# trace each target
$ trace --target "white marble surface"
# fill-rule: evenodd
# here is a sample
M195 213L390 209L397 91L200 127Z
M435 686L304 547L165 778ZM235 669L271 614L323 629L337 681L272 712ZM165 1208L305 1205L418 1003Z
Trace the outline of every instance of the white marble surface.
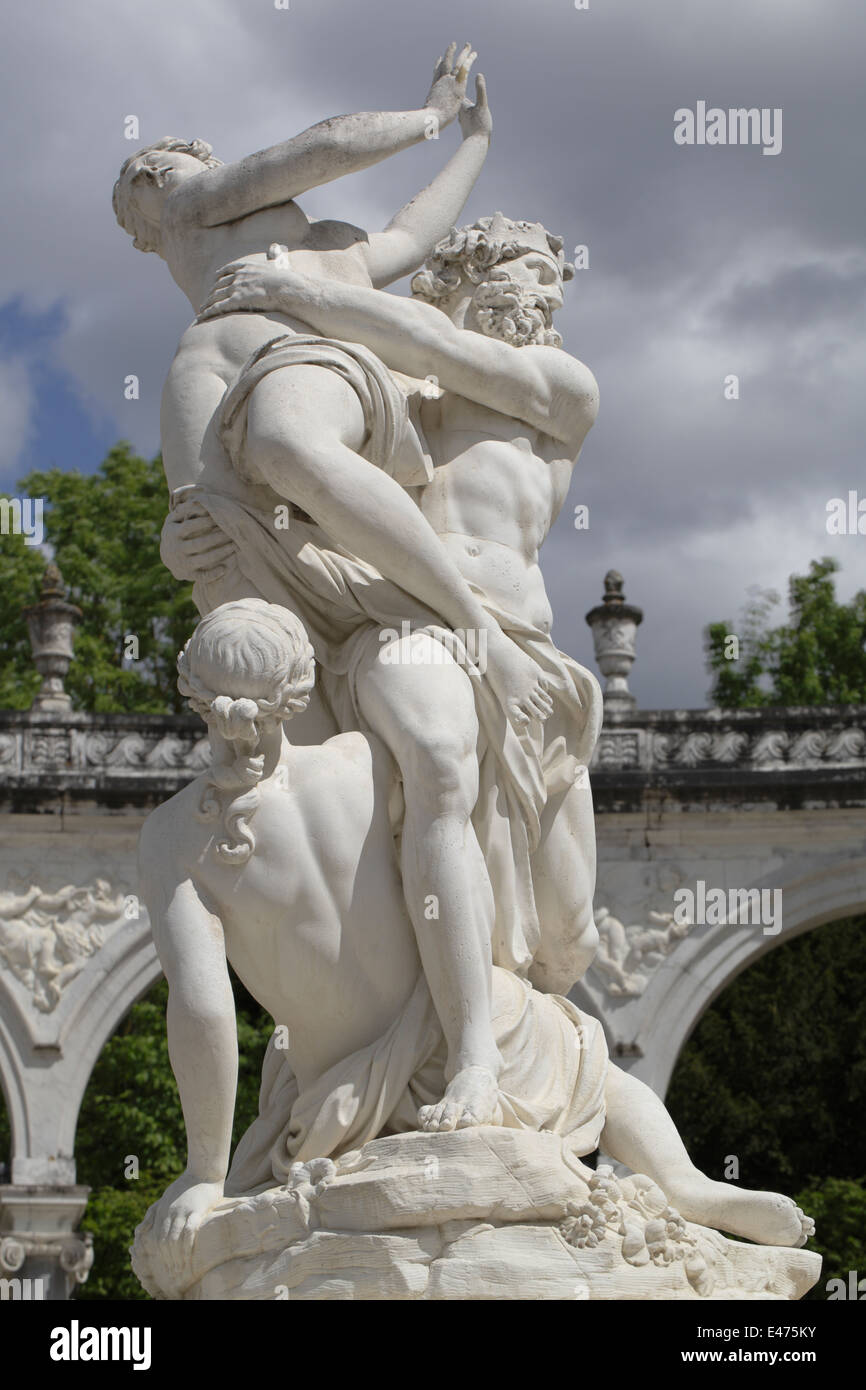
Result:
M247 1227L248 1203L218 1222L225 1200L326 1184L359 1148L364 1172L385 1143L441 1166L454 1143L464 1144L472 1163L449 1193L449 1222L498 1219L498 1182L483 1180L482 1153L506 1148L520 1169L526 1145L565 1142L574 1160L598 1147L642 1178L621 1189L604 1174L566 1203L554 1239L581 1251L616 1233L613 1284L589 1261L589 1298L622 1286L623 1266L682 1267L686 1274L645 1285L670 1297L710 1297L739 1278L743 1297L767 1297L775 1261L718 1275L724 1246L688 1231L689 1221L774 1246L801 1246L812 1225L787 1197L715 1183L694 1168L658 1096L610 1062L601 1026L561 997L589 967L599 941L592 910L596 849L588 771L602 718L596 679L555 647L538 551L561 505L599 401L595 379L551 327L570 273L559 239L537 223L495 215L458 229L453 225L481 169L492 126L484 79L465 96L472 53L449 48L421 110L339 118L236 165L218 166L203 143L165 140L127 160L115 190L116 213L140 249L158 252L197 313L170 370L163 398L163 455L172 498L162 555L178 577L192 577L203 618L178 661L180 688L208 726L213 765L147 819L140 842L141 889L169 985L168 1040L188 1130L188 1167L150 1212L136 1239L136 1268L167 1296L245 1297L233 1271L201 1279L196 1256L218 1228L224 1256L239 1238L253 1260L253 1285L271 1256ZM295 201L306 189L396 153L459 114L463 142L433 182L373 237L346 223L310 223ZM228 962L277 1024L264 1069L260 1113L229 1165L238 1051ZM473 1239L459 1264L431 1265L430 1297L487 1297L490 1258L514 1297L533 1262L512 1219L492 1256ZM386 1207L405 1203L413 1181L399 1162L356 1196L356 1220L385 1249ZM293 1208L273 1195L287 1271L294 1260ZM316 1239L324 1253L322 1297L335 1296L327 1275L355 1248ZM372 1281L350 1277L351 1296L387 1296L387 1260ZM411 300L385 290L413 269ZM813 1260L782 1260L803 1282ZM784 1276L772 1293L796 1297L797 1281ZM625 983L643 977L620 949Z

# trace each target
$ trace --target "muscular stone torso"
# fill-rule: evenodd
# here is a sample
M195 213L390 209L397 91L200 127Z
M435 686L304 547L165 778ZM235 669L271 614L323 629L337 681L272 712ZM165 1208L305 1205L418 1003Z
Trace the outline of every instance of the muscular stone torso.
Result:
M562 458L563 446L526 424L516 433L514 420L448 391L442 399L423 403L422 421L435 461L434 480L415 498L465 578L494 604L547 632L553 617L538 562L538 551L567 494L574 459ZM269 512L283 500L270 487L249 485L237 476L217 434L214 417L227 388L252 354L282 330L310 332L309 326L285 314L236 313L194 324L183 335L163 392L161 423L164 465L170 489L194 482ZM343 223L309 223L295 204L259 212L237 223L191 233L192 246L184 255L183 287L193 301L203 301L223 264L242 257L265 260L263 248L275 239L290 247L293 269L322 278L370 285L360 230Z
M561 457L564 446L526 424L522 425L482 405L446 391L440 401L425 400L420 416L435 464L434 477L422 492L419 503L432 528L437 532L465 578L498 606L548 632L552 615L538 561L538 552L567 494L574 460Z

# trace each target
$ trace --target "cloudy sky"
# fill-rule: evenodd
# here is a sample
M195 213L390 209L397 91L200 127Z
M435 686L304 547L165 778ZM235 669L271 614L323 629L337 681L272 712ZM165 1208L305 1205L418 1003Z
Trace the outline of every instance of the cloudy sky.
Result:
M854 488L866 497L863 313L866 296L862 65L866 44L866 8L854 0L592 0L584 12L570 0L294 0L283 11L270 0L32 0L3 34L2 77L5 243L0 268L0 487L10 488L31 466L92 469L120 436L150 455L158 449L158 404L162 382L190 309L157 256L138 254L113 220L109 194L120 163L138 145L166 134L205 137L226 161L286 138L326 116L353 110L414 108L423 104L435 59L450 39L473 41L488 82L495 126L490 156L466 211L466 220L497 210L543 222L573 246L587 244L590 264L570 284L560 323L566 347L592 366L601 386L601 413L580 458L569 501L543 552L560 645L591 665L591 638L582 616L599 598L606 569L622 569L629 598L645 610L632 686L644 708L706 704L702 630L708 620L735 617L752 585L781 589L818 554L839 557L843 597L866 584L866 536L828 537L825 502ZM304 210L377 229L436 172L459 138L456 127L376 168L304 197ZM757 147L678 146L673 140L675 109L707 106L783 108L783 151L769 158ZM124 401L123 378L134 371L141 379L141 400ZM572 526L577 502L590 506L589 531ZM138 116L141 141L124 140L124 117ZM739 376L740 400L724 399L725 376Z

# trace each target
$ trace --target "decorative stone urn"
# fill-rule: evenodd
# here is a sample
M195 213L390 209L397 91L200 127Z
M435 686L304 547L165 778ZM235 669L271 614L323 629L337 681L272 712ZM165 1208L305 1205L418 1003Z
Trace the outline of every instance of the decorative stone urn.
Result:
M51 562L46 568L43 578L40 601L23 611L27 622L35 666L44 679L31 707L34 711L65 712L71 708L71 697L64 691L64 680L74 653L74 638L75 628L82 615L78 607L66 601L66 591L59 568Z
M617 570L609 570L604 579L604 601L586 614L586 620L592 630L596 661L607 682L603 693L605 711L629 713L636 705L636 699L628 688L628 676L636 656L635 645L636 629L643 619L643 610L626 602L623 592L623 577Z

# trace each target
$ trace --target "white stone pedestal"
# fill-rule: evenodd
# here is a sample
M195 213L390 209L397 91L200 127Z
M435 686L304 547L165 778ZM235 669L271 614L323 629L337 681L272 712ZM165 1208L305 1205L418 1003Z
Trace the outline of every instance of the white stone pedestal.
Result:
M132 1266L146 1289L156 1298L255 1300L293 1299L434 1300L643 1300L798 1299L817 1281L821 1257L805 1250L745 1244L683 1221L647 1177L615 1178L611 1169L589 1170L558 1135L486 1127L439 1134L412 1133L380 1138L333 1163L325 1158L294 1166L289 1185L220 1203L200 1227L190 1259L181 1262L175 1248L170 1268L151 1229L150 1212L136 1233Z

